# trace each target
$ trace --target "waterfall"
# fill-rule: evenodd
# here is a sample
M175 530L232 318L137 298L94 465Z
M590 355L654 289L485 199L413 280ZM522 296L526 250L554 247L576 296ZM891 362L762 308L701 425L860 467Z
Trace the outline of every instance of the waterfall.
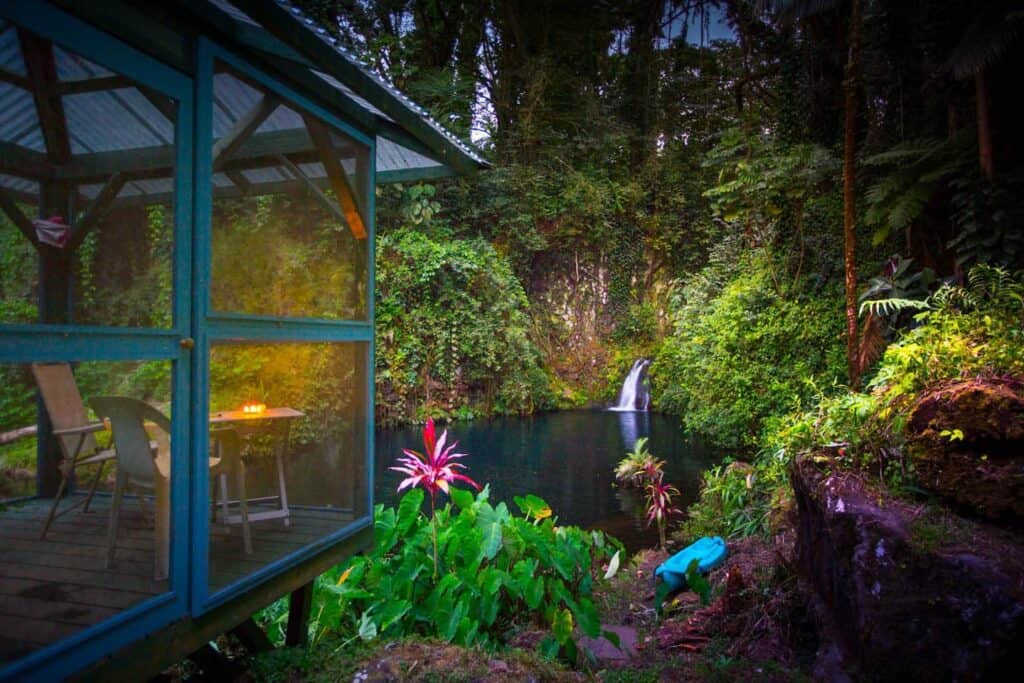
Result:
M638 411L647 412L650 400L649 392L644 381L646 376L646 371L651 362L646 359L638 359L634 363L621 388L617 404L609 409L613 411Z

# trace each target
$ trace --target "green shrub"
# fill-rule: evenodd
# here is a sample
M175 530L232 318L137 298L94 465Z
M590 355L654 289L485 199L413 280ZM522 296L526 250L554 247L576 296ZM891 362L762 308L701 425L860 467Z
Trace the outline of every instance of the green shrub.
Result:
M686 428L724 447L754 446L770 418L782 416L805 404L813 395L813 381L829 381L844 375L842 299L840 289L834 285L812 293L777 293L769 272L762 259L751 259L713 296L684 292L685 300L675 310L675 332L661 345L650 371L655 407L681 416Z
M504 503L490 504L487 487L477 495L453 488L451 492L454 503L436 511L440 565L439 579L432 581L433 553L430 520L420 512L425 495L417 488L404 495L397 509L378 506L375 511L376 542L373 550L332 570L323 586L322 605L314 611L321 628L337 631L342 637L370 639L379 635L389 639L412 635L435 637L458 644L490 647L507 643L509 636L521 629L539 627L551 630L541 647L548 654L563 653L575 660L574 629L593 638L601 634L597 611L591 595L601 564L622 549L618 542L600 532L557 526L546 503L533 495L515 500L523 515L514 515Z
M379 424L401 422L423 417L457 416L461 414L524 413L548 406L553 402L548 379L540 365L539 354L527 335L530 327L529 306L524 291L506 259L482 239L459 239L402 228L380 237L377 243L377 400Z
M787 507L791 494L785 453L781 451L771 452L765 451L758 455L752 464L727 461L704 472L700 498L687 511L688 518L683 525L681 533L690 541L696 537L712 535L734 538L756 535L767 535L775 525L778 514Z

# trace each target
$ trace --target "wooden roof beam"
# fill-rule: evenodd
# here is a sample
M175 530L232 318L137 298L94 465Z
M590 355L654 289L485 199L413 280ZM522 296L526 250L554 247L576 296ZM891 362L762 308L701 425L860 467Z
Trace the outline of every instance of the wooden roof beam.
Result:
M70 252L78 248L89 232L106 212L129 178L124 174L119 173L114 175L107 181L93 200L81 213L75 220L67 247Z
M34 225L31 221L21 210L14 199L4 190L0 188L0 207L25 237L38 250L39 244Z
M2 82L10 84L25 90L31 90L31 85L27 77L10 71L6 69L0 68L0 82Z
M118 75L95 77L55 82L51 89L57 96L106 91L134 87L135 83L126 77Z
M344 225L351 230L351 226L345 213L339 208L337 203L333 201L323 193L317 184L310 178L294 163L289 159L283 155L279 155L278 159L283 167L296 179L302 182L313 196L333 215Z
M320 156L321 162L344 215L350 230L355 238L361 240L367 238L367 232L361 212L348 178L339 160L328 130L319 120L309 116L304 116L306 127Z
M228 159L256 130L277 108L281 102L276 96L267 93L251 110L241 117L229 131L213 145L213 172L219 172Z
M0 141L0 172L18 177L36 180L45 180L54 177L55 170L45 154L12 143Z
M55 92L54 88L58 81L52 44L19 27L18 36L36 108L38 119L46 146L48 159L57 164L65 164L72 158L66 120L60 96Z
M240 170L225 169L225 174L244 196L249 196L252 190L252 185Z

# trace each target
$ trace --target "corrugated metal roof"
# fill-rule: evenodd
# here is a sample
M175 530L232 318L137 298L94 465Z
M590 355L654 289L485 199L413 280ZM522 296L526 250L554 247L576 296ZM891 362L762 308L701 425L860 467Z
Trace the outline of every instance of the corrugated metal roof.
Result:
M117 89L66 93L61 97L72 155L149 149L156 155L174 142L174 125L150 98L154 95L126 85ZM47 152L33 95L12 76L12 82L0 82L0 141L36 154ZM242 79L223 71L215 74L213 117L214 137L221 138L260 101L264 94ZM443 170L448 168L438 160L382 135L377 135L377 174ZM303 118L294 107L282 103L257 129L254 135L296 133L287 137L294 150L300 152L310 143ZM114 72L55 44L53 53L58 80L63 83L114 76ZM392 97L474 159L483 163L474 151L437 123L424 111L341 48L339 52L389 92ZM397 131L401 128L392 118L333 75L307 64L295 67L307 69L320 82ZM28 76L16 27L0 19L0 68L17 77ZM169 177L128 182L118 196L166 195L173 189ZM273 183L292 179L289 172L271 167L244 169L245 178L252 184ZM206 0L209 4L237 21L262 29L258 22L227 0ZM38 191L36 182L1 176L0 186L22 194ZM317 182L327 178L321 163L303 163L299 165L307 176ZM337 43L326 31L307 20L301 22L320 40ZM86 198L94 196L102 186L91 181L79 189ZM233 187L226 175L216 174L214 187ZM354 159L341 159L348 173L354 173ZM395 108L385 97L384 106ZM381 93L367 95L381 100ZM7 165L7 173L19 171Z

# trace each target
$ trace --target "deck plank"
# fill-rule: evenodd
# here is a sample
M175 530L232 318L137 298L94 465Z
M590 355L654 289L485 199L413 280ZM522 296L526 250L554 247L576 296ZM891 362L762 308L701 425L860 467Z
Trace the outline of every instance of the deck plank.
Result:
M45 540L39 537L51 501L35 500L0 508L0 548L4 548L0 562L0 664L29 653L41 647L111 617L128 608L168 590L168 581L153 581L154 535L151 500L146 506L150 513L144 516L135 500L127 501L122 511L113 567L104 569L110 497L97 495L88 514L77 509L55 519ZM243 552L241 527L211 525L209 583L213 592L275 561L348 525L354 518L351 512L326 508L299 508L292 508L289 527L280 520L267 520L252 524L253 554ZM277 509L273 503L251 505L253 512Z

